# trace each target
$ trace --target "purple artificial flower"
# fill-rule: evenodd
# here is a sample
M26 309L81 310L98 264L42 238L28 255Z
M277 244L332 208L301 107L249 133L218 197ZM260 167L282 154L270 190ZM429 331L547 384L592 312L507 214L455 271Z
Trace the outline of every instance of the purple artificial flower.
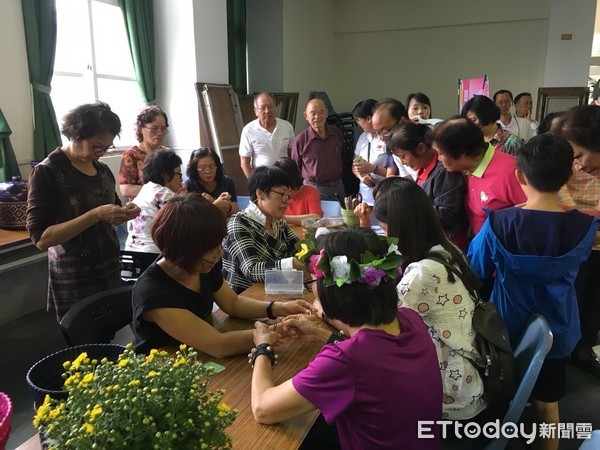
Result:
M364 272L362 277L357 280L362 283L367 284L372 287L378 286L382 278L386 276L386 273L381 269L369 266L364 269Z

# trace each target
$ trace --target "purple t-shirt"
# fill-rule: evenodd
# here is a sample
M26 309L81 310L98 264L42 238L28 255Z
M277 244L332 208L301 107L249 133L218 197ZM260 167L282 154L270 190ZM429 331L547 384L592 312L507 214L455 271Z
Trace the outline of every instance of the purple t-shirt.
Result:
M407 308L399 308L397 316L401 327L401 333L397 336L392 336L380 330L363 329L351 338L333 345L326 345L305 370L292 378L294 389L319 409L328 423L336 422L341 445L343 449L376 448L438 449L439 445L438 437L431 439L418 439L418 420L432 421L441 420L442 412L442 385L436 352L426 327L418 314Z

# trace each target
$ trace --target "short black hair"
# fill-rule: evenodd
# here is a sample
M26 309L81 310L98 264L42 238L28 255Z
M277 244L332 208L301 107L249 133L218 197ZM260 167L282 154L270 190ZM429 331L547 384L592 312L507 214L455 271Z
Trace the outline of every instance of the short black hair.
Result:
M291 179L287 172L278 167L270 166L262 166L255 169L248 180L247 185L251 201L256 201L257 197L256 192L257 188L266 193L270 191L275 186L286 186L291 188L293 184Z
M527 92L523 92L518 94L514 97L513 103L518 103L521 98L527 96L532 97L531 93Z
M374 108L377 104L377 100L373 99L367 99L358 103L353 109L352 114L356 119L360 118L365 119L372 116Z
M512 102L513 100L513 95L511 91L504 89L500 89L502 90L499 90L493 94L493 102L495 103L497 96L501 94L508 94Z
M201 192L205 191L196 186L200 183L200 178L198 173L197 166L198 161L206 157L211 157L215 163L216 169L215 180L220 183L224 176L224 170L220 159L217 153L213 149L206 147L202 147L193 151L191 155L186 169L186 173L188 178L188 188L194 191Z
M277 167L285 171L290 177L292 184L290 187L296 189L300 188L303 184L304 179L300 173L297 163L290 157L284 156L277 160L272 166Z
M407 96L405 104L407 109L408 108L409 108L411 99L414 99L420 103L422 103L428 105L431 111L432 108L430 99L429 98L426 94L419 92L414 92L416 93L411 93Z
M488 146L484 139L483 133L479 127L465 117L461 116L454 116L447 119L441 123L434 129L432 141L435 148L452 159L459 159L463 154L470 158L482 155L487 150Z
M166 181L171 181L174 176L174 169L181 166L182 162L181 158L176 153L171 150L159 149L146 157L143 166L143 183L152 182L164 186L165 181L163 178L163 174L167 174L168 180Z
M407 112L406 108L404 104L398 100L393 98L386 98L379 101L375 107L373 108L373 112L380 109L385 108L389 114L394 120L399 121L404 117L407 117Z
M538 126L537 130L537 134L542 134L544 133L554 131L550 128L552 128L552 121L556 118L560 118L565 113L563 112L551 112L553 113L548 113L542 120Z
M339 287L335 285L327 287L323 278L317 280L317 288L321 304L324 312L329 318L338 320L352 327L367 325L375 326L392 322L396 316L398 299L396 288L396 280L382 280L376 288L357 281ZM376 234L371 229L363 228L348 228L320 236L317 240L317 248L326 250L330 257L344 255L350 260L360 261L363 253L368 250L376 255L386 256L388 248L387 242Z
M572 167L574 154L572 147L566 140L551 133L545 133L534 137L524 144L516 154L516 165L526 178L528 183L537 191L549 193L558 192L567 182L572 175L573 171Z
M497 122L500 118L500 109L489 97L482 95L476 95L466 102L462 109L461 114L466 117L468 112L472 112L477 116L480 126L485 126Z
M103 102L98 102L94 103L79 105L65 115L62 121L61 133L71 141L79 141L90 138L98 134L107 133L113 136L119 136L121 129L121 122L117 114L113 112L108 104Z
M392 153L396 149L401 149L409 152L415 156L417 156L417 148L420 143L424 143L429 147L431 147L431 141L432 131L430 127L424 124L418 124L411 121L401 122L394 127L392 129L386 140L386 146Z
M570 142L582 147L591 152L600 153L600 106L594 105L580 105L572 108L565 112L560 121L558 133Z

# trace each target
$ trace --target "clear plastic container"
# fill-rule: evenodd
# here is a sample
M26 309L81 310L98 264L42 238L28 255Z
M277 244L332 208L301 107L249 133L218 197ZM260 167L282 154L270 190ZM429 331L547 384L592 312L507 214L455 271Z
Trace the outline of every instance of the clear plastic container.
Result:
M279 294L302 295L304 287L303 284L303 271L293 269L289 270L267 269L265 272L265 293L269 295L275 294Z

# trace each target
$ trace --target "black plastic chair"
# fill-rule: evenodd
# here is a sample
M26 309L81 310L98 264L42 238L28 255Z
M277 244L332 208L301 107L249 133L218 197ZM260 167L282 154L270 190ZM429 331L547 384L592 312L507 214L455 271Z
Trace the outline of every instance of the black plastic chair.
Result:
M142 273L157 259L159 255L151 253L140 252L121 250L119 255L120 269L120 274L123 285L133 285Z
M69 309L60 322L60 329L69 346L79 345L91 343L109 343L114 339L117 332L132 323L132 294L133 286L123 286L98 293L84 298Z

